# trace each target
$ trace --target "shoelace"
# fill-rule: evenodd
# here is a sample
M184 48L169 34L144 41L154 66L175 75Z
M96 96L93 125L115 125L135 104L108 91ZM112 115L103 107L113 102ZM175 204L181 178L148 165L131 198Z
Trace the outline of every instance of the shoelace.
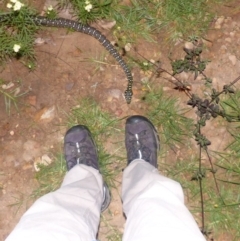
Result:
M133 156L130 158L133 159L137 158L142 159L148 159L149 157L150 152L149 148L145 146L142 142L146 137L147 139L147 134L145 130L137 134L130 134L130 138L129 143L130 141L130 147L132 150L131 152Z
M70 162L72 158L73 159L74 159L77 161L77 164L82 164L80 163L87 164L89 163L86 163L87 157L90 157L91 155L88 150L88 148L83 144L78 142L72 143L74 142L68 142L70 148L71 146L70 153L68 153L72 156L71 157ZM76 159L74 158L76 158L78 159Z
M79 143L77 141L76 143L77 153L79 156L81 152ZM78 156L77 160L77 164L80 164L80 159Z
M137 134L135 134L135 137L137 141L136 145L137 143L137 150L139 155L139 159L142 159L142 153L140 149L141 149L141 143L139 141L139 135Z

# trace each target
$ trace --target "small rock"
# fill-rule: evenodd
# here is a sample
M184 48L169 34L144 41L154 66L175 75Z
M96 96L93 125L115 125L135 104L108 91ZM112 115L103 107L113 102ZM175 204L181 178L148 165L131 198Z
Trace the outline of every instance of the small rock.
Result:
M129 52L131 50L132 46L130 43L127 43L124 48L125 50L125 51Z
M36 113L35 118L36 121L41 121L48 122L52 121L55 116L55 106L53 106L48 108L46 107L45 107Z
M14 131L12 131L14 130L10 131L10 135L13 136L14 135Z
M14 85L14 83L10 82L10 83L2 85L2 89L6 90L12 88Z
M44 39L39 37L40 38L36 38L34 41L34 44L39 45L46 43L45 42L45 40Z
M225 38L225 41L231 43L232 42L231 38Z
M169 91L173 89L169 87L163 87L163 91Z
M36 106L37 98L35 95L30 95L32 96L28 96L28 100L27 101L30 105L35 106Z
M235 66L237 61L237 60L236 56L232 55L231 55L228 57L232 64L233 65Z
M215 29L221 29L221 26L224 21L225 18L226 17L222 16L218 18L215 23Z
M34 168L36 172L39 172L40 170L39 165L43 165L47 166L51 164L53 161L47 154L45 154L41 157L36 158L33 165L34 165Z
M100 20L98 21L98 25L99 25L104 29L109 30L113 28L116 24L116 21L115 20L113 21Z
M188 50L193 50L194 48L194 44L191 42L185 42L184 47Z
M118 214L121 213L117 210L114 211L114 216L120 215Z

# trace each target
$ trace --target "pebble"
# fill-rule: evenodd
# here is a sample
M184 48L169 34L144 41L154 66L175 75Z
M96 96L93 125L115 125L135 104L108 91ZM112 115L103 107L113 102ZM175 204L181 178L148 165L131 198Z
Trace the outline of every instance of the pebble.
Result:
M218 18L215 23L215 29L221 29L221 26L224 21L225 18L226 17L222 16Z
M36 38L34 41L34 44L39 45L46 43L45 42L45 40L44 39L39 37L40 38Z
M116 24L116 21L114 20L112 21L100 20L96 23L98 23L98 25L100 25L103 29L108 30L112 29Z
M117 210L115 210L113 214L115 215L113 216L119 215L120 212Z
M124 48L125 50L125 51L129 52L131 50L132 46L130 43L127 43Z
M10 82L10 83L2 85L2 89L6 90L12 88L14 85L14 83Z
M185 42L184 47L189 50L193 50L194 48L194 44L191 42Z
M41 157L37 157L34 162L33 165L36 172L39 172L40 171L39 164L47 166L51 164L53 161L47 154L45 154Z
M163 91L169 91L173 89L169 87L163 87Z
M228 57L232 64L233 65L235 66L237 61L237 59L235 55L231 55Z
M46 107L45 107L36 113L35 118L36 121L41 121L48 122L52 121L55 116L55 106L52 106L48 108Z
M225 38L225 41L231 43L232 42L231 38Z
M37 99L36 95L30 95L29 97L28 95L27 101L30 105L35 106L36 106L37 100Z

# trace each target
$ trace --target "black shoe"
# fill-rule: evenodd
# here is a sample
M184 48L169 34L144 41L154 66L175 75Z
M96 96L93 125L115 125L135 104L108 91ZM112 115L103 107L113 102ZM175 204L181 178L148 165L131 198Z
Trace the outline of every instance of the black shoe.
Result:
M138 159L142 159L149 163L155 167L157 167L157 155L160 148L160 143L158 134L153 124L147 118L142 116L137 115L129 117L126 121L125 132L125 144L127 152L127 156L128 164L130 164L133 160Z
M85 126L81 125L77 125L69 129L66 134L64 138L64 153L66 161L68 171L78 164L82 164L93 167L94 168L98 170L99 170L97 150L96 144L95 143L88 128ZM104 181L103 191L104 199L101 209L102 213L109 205L111 199L109 189Z

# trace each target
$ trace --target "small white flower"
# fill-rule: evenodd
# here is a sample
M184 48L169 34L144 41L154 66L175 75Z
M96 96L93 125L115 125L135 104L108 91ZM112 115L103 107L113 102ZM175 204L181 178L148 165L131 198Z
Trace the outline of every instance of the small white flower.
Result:
M15 3L18 1L16 0L10 0L10 2Z
M90 3L90 1L86 0L85 3L87 5L91 4Z
M54 10L53 9L53 7L54 6L50 5L47 10L50 11Z
M17 11L21 9L22 6L23 8L24 4L18 1L16 1L14 6L13 9L15 11ZM13 0L13 1L14 1L15 0Z
M18 53L21 47L19 44L14 44L13 49L14 52Z
M10 3L9 2L6 6L8 7L6 8L10 8L9 9L13 7L14 6Z
M85 5L85 10L89 12L90 12L93 7L92 4L89 3L86 7Z

